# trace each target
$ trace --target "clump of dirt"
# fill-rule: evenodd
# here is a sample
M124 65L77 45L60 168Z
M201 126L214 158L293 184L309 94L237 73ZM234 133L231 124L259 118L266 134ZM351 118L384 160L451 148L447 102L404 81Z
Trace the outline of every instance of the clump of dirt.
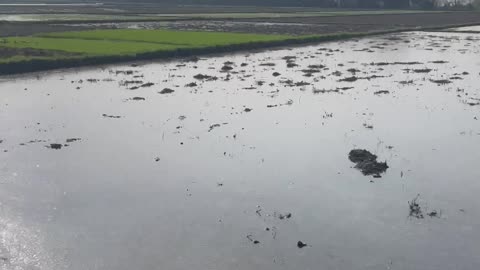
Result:
M278 214L278 217L280 220L289 219L293 216L292 215L291 213L288 213L284 214Z
M348 77L338 80L341 82L354 82L358 80L359 78L355 76L350 76L352 77Z
M251 242L256 245L261 243L259 242L261 241L259 241L255 239L254 239L252 235L247 235L246 238Z
M314 89L311 91L315 94L326 93L339 93L340 91L344 91L354 88L352 87L338 87L334 89Z
M310 69L305 69L301 70L302 72L306 74L310 74L310 75L314 73L320 73L321 71L321 70L313 68L308 68Z
M52 143L52 144L45 146L48 148L56 150L60 150L63 146L62 144L56 143Z
M301 249L308 246L307 244L301 241L298 241L297 243L297 247Z
M108 118L117 118L115 119L121 118L121 116L117 116L113 115L102 114L103 117Z
M221 126L220 124L214 124L210 126L208 132L210 132L214 129Z
M134 97L129 100L138 101L143 101L146 99L143 97Z
M149 83L145 83L140 86L141 87L150 87L154 85L154 83L148 82Z
M393 63L387 62L374 62L370 63L370 65L379 66L398 65L419 65L423 63L419 62L416 62L416 61L414 62L391 62Z
M211 76L203 74L198 74L193 77L198 80L214 81L218 79L217 77L213 76Z
M287 68L291 68L296 67L299 65L293 62L287 62Z
M272 75L272 76L277 77L281 75L279 72L274 72Z
M377 156L373 154L366 150L360 149L355 149L350 151L349 156L349 160L356 164L355 167L361 171L365 176L371 175L379 179L381 176L380 174L385 172L389 167L386 162L377 162Z
M165 88L158 93L163 94L169 94L175 92L173 89L167 88Z
M309 65L308 68L311 69L322 69L326 67L323 65Z
M447 61L442 60L438 60L436 61L432 61L429 63L440 64L445 64L449 62Z
M351 68L347 70L349 72L354 74L358 72L361 72L361 70L353 68Z
M387 90L382 90L374 92L375 95L387 94L391 93Z
M197 85L197 83L193 82L187 84L184 86L189 87L196 87Z
M227 72L233 70L233 67L229 65L224 65L221 69L222 72Z
M426 68L422 69L413 69L413 72L416 73L428 73L432 71L432 69Z
M430 79L430 81L439 85L444 85L452 83L453 82L447 79L440 79L434 80L436 79Z
M67 141L65 142L69 143L76 142L76 141L80 141L82 139L80 138L69 138L65 140Z
M403 81L399 81L399 84L405 85L409 85L414 83L414 81L412 80L407 80Z

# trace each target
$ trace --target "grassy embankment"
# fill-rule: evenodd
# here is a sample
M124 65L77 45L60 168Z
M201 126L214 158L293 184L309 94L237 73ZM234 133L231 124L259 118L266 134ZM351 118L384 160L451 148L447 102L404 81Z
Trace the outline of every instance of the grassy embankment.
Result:
M124 61L183 56L206 53L225 52L244 49L254 49L277 45L284 45L333 39L335 37L339 38L346 35L307 36L269 35L230 33L151 30L93 30L91 31L69 32L42 34L28 37L9 37L0 39L0 74L8 74L35 71L48 69L110 63Z

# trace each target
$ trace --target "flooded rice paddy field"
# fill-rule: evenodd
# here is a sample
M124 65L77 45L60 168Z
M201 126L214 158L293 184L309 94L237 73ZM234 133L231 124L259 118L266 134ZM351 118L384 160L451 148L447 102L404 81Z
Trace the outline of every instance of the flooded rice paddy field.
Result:
M310 46L176 61L69 70L1 79L0 130L0 266L4 269L393 269L478 269L480 265L480 212L477 199L480 192L480 121L480 46L478 34L413 32ZM372 174L362 173L373 164L387 165L388 169Z

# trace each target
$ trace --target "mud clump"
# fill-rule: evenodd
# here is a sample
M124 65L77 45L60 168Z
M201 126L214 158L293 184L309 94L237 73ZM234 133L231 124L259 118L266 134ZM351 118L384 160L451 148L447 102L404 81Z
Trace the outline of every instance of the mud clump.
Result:
M213 76L211 76L203 74L198 74L193 77L193 78L198 80L202 80L213 81L218 79L217 77Z
M413 69L413 72L416 73L428 73L432 71L432 69L425 68L423 69Z
M62 144L57 143L53 143L49 145L46 147L52 149L56 150L60 150L63 146Z
M352 77L348 77L338 80L341 82L354 82L358 80L358 78L354 76L350 76Z
M299 241L297 242L297 246L300 250L301 249L308 246L307 244L301 241Z
M366 150L359 149L355 149L350 151L349 156L349 160L356 164L355 168L359 169L365 176L371 175L379 179L381 176L380 174L385 172L389 167L386 162L377 162L377 156L373 154Z
M439 85L444 85L452 83L452 81L446 79L442 79L434 80L436 79L431 79L429 80L433 83L435 83Z
M227 72L233 70L233 67L229 65L224 65L221 69L222 72Z
M150 87L154 85L154 83L148 82L149 83L145 83L140 86L141 87L145 88L146 87Z
M382 90L374 92L375 95L389 94L390 92L387 90Z
M108 118L114 118L118 119L122 117L121 116L117 116L113 115L102 114L103 117Z
M221 126L220 124L214 124L210 126L208 132L210 132L214 129Z
M165 88L158 93L163 94L169 94L175 92L173 89L167 88Z

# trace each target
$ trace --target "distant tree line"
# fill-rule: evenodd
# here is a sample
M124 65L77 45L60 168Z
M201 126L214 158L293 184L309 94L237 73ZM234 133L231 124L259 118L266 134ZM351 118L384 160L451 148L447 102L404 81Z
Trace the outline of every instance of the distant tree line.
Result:
M185 4L220 5L258 6L278 6L313 7L336 8L366 8L403 9L413 8L428 9L432 9L438 7L467 7L480 6L480 0L178 0L180 4Z

